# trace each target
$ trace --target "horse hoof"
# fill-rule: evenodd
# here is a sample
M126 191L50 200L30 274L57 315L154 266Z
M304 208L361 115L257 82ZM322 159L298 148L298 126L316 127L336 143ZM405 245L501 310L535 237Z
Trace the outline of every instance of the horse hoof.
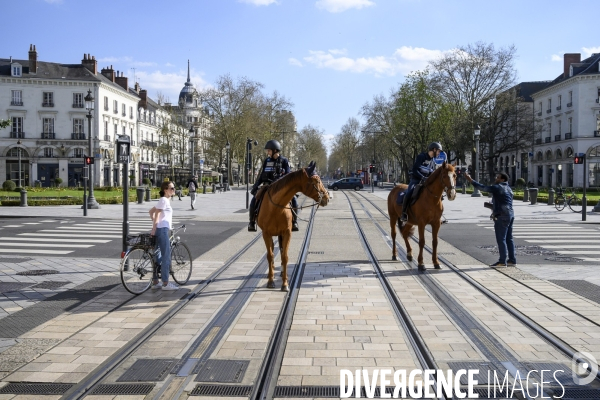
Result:
M267 288L275 288L275 286L274 281L269 281L267 284Z
M408 255L407 258L408 261L413 261L413 257L410 255Z
M392 261L397 261L397 257L394 255L393 254Z
M289 292L289 287L288 285L284 285L281 287L281 291L288 292Z
M438 264L434 264L434 268L437 269L441 269L441 266Z
M426 270L425 265L418 265L418 270L422 271Z

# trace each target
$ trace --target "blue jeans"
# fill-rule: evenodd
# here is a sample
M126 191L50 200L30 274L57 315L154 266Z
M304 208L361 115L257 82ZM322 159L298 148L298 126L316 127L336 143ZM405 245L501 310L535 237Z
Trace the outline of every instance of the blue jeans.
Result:
M171 262L171 250L169 238L169 228L164 228L157 228L155 233L156 241L156 246L155 261L160 267L161 274L161 278L163 282L169 282L169 274ZM155 281L159 279L156 273L154 273L153 278Z
M507 252L508 254L508 261L516 264L515 248L513 238L513 230L514 216L499 216L494 222L494 227L499 253L499 262L505 264L507 261Z

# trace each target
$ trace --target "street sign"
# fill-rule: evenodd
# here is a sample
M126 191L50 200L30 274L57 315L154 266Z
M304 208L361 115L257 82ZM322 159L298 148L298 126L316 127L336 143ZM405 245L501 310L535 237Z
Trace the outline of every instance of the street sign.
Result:
M447 156L445 152L441 151L439 155L440 156L435 157L434 160L435 164L439 165L443 164L443 162L447 160Z
M130 153L130 140L129 136L122 135L117 138L116 145L117 162L120 163L125 164L129 163Z
M204 164L204 160L203 159L199 159L201 160L199 161L201 165Z

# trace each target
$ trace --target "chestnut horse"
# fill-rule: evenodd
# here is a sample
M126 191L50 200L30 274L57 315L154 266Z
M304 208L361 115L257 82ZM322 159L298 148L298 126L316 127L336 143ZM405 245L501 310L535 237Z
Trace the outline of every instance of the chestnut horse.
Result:
M456 176L454 166L445 162L436 169L426 180L417 201L409 208L408 221L402 225L399 218L402 214L402 205L396 204L398 193L407 189L408 185L402 184L396 185L389 194L387 201L393 247L393 255L392 260L397 260L396 237L396 222L404 239L407 251L407 260L412 261L412 249L409 242L409 237L414 231L414 226L418 225L419 237L419 245L418 266L419 270L424 270L423 257L423 248L425 244L425 238L424 233L426 224L432 226L432 259L435 269L440 268L437 256L438 232L441 225L441 217L443 212L442 195L445 190L449 200L454 200L456 195Z
M329 195L315 171L315 163L311 162L308 167L288 174L263 189L259 194L262 198L257 224L261 228L263 237L267 250L267 256L269 267L267 288L274 288L274 248L273 235L278 237L281 255L282 271L282 285L281 290L288 291L288 278L287 274L288 252L292 231L292 213L289 203L298 191L314 200L317 206L326 206L329 200Z

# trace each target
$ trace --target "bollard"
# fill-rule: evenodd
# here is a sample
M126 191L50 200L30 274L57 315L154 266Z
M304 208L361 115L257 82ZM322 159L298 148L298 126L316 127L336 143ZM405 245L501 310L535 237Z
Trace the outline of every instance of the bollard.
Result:
M527 188L524 188L523 198L523 202L528 202L529 200L529 192Z
M20 206L22 207L26 207L28 206L27 201L27 191L23 189L22 189L20 193Z
M553 204L554 206L554 197L555 191L551 188L549 188L548 193L548 202L547 204L552 206Z
M207 187L206 183L203 183L203 194L206 194L206 187Z
M538 188L530 188L529 191L530 200L530 204L533 205L537 204L537 202Z
M148 187L146 187L145 192L146 198L145 196L145 201L147 202L151 201L151 189Z
M144 194L145 190L144 187L139 187L136 189L137 199L137 203L139 204L143 204L144 200Z

